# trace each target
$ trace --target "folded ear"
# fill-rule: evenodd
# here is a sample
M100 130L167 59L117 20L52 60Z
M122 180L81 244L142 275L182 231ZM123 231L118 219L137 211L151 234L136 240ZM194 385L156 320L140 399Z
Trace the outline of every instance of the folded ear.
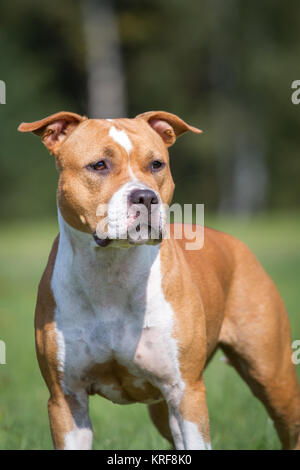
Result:
M57 149L61 144L77 126L79 123L87 118L75 113L63 111L49 116L41 120L29 123L21 123L17 129L21 132L33 132L34 134L41 135L43 142L50 152L54 154Z
M167 146L170 146L174 144L177 138L185 132L190 131L199 134L203 132L199 129L189 125L177 116L173 114L167 112L161 111L150 111L139 115L135 118L145 120L161 137Z

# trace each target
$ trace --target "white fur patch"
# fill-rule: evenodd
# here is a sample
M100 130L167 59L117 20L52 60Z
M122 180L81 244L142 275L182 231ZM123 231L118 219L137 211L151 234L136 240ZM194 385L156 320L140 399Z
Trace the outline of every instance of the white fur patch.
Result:
M58 362L58 368L59 372L63 372L64 371L65 357L65 345L63 332L58 329L57 325L56 323L55 328L56 340L58 348L57 356Z
M126 151L129 156L131 149L132 151L132 144L128 136L124 130L118 130L114 127L116 126L111 126L109 132L110 137L117 143L123 147Z
M109 131L109 135L113 138L113 140L122 146L126 151L129 158L129 156L132 149L133 148L132 143L128 136L124 130L118 130L113 126L112 125ZM130 161L130 157L128 163L128 170L132 181L137 181L137 179L131 167ZM113 121L111 120L107 119L109 120L107 121Z
M93 434L91 429L87 427L88 428L78 428L76 425L73 430L65 434L65 445L64 450L89 450L92 448L92 444Z
M206 442L200 432L196 423L187 420L183 420L183 424L182 425L185 444L186 449L193 450L211 450L211 444Z

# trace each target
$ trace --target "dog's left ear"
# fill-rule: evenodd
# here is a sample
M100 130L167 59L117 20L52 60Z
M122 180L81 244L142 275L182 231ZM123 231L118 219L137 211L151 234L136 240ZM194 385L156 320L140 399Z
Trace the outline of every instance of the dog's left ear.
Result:
M190 131L199 134L203 132L199 129L189 125L177 116L173 114L167 112L161 111L150 111L139 115L135 118L145 120L160 136L168 147L175 143L177 137L188 131Z

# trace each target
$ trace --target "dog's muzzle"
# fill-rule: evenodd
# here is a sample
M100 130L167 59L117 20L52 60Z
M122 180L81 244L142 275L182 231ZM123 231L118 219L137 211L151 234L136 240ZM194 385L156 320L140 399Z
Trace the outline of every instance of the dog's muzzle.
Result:
M106 212L107 217L98 223L96 232L93 234L96 244L101 247L105 247L114 241L114 246L124 246L149 243L150 244L155 244L161 241L165 222L164 208L159 195L153 190L138 182L129 182L119 189L113 196L108 204Z

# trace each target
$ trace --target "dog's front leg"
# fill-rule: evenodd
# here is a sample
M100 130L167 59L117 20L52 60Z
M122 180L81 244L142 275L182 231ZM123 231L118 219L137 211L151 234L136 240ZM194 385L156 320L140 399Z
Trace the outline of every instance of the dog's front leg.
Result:
M169 424L175 445L176 449L183 450L209 450L211 447L209 433L209 421L206 400L206 394L203 379L191 384L185 384L184 392L179 401L177 397L168 400L169 416Z
M54 445L56 449L75 450L87 450L92 448L92 441L93 437L92 428L88 412L88 397L86 392L74 395L65 395L62 391L51 396L48 403L48 407L51 430Z

